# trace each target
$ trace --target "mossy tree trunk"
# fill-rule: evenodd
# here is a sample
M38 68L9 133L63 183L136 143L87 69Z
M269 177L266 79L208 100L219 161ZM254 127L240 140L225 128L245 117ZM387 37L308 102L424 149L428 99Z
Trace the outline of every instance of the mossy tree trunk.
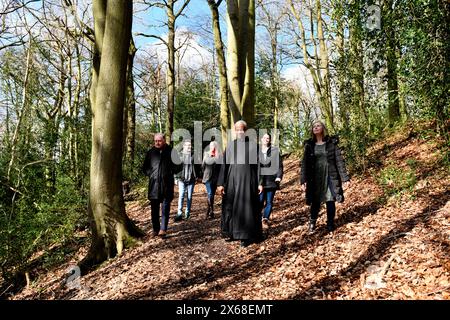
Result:
M220 117L222 140L222 146L224 151L227 144L227 129L231 128L230 121L229 103L228 92L228 84L225 55L221 32L219 18L219 13L218 9L222 1L223 0L214 1L216 0L207 0L211 11L212 17L212 25L214 37L214 43L217 56L219 71L220 95Z
M95 44L91 93L92 123L92 143L90 177L89 212L91 222L92 242L88 254L80 264L82 272L89 267L121 253L123 249L132 239L143 235L126 215L122 191L122 162L123 116L127 73L127 60L131 34L132 12L132 1L97 0L93 2L95 33Z

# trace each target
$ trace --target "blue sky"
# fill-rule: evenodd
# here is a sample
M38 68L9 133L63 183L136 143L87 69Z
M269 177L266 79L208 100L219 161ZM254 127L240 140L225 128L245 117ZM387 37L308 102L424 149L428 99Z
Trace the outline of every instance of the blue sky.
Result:
M144 11L140 11L144 7L136 3L135 2L134 9L139 11L138 13L134 15L133 26L133 33L141 33L159 35L163 35L167 33L167 27L163 24L167 19L165 9L155 7L149 8ZM185 15L179 17L176 22L176 28L185 28L190 29L201 23L210 23L211 17L209 8L206 0L191 0L186 9L183 11ZM157 42L157 40L153 38L148 38L140 36L135 36L136 44L138 48L147 43ZM175 10L178 10L184 2L183 0L178 0L175 6ZM222 7L226 6L224 1L221 6Z

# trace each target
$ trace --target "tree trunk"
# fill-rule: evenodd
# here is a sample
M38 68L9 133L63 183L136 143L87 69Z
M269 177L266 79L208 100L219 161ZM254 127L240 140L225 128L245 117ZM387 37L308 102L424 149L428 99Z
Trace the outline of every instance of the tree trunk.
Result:
M165 134L167 143L170 143L171 139L171 135L174 129L173 125L174 119L175 92L175 81L176 77L175 70L175 23L174 4L174 0L169 0L167 5L168 27L168 41L167 45L168 49L168 57L167 80L167 107L166 128L166 132Z
M21 126L26 110L28 103L28 90L29 76L31 67L32 51L32 38L29 34L29 44L28 48L26 66L23 86L22 93L22 103L19 111L17 124L14 132L11 144L11 157L8 165L7 174L7 181L10 181L11 175L11 170L14 164L16 156L16 149L18 144L19 134Z
M436 114L437 122L437 129L446 140L448 146L450 143L449 121L450 115L450 103L449 105L450 87L449 83L450 75L450 45L448 41L450 38L450 31L448 26L448 22L450 19L450 2L443 0L438 0L437 6L442 14L440 21L442 27L436 29L436 38L440 40L436 41L436 42L433 54L439 63L439 71L436 75L436 84L442 88L436 100L436 104L433 104L433 108ZM448 154L447 159L450 157Z
M232 124L242 117L247 123L250 128L254 125L254 52L255 26L255 11L254 0L243 0L238 3L234 1L227 2L228 44L228 79L230 91L230 107Z
M388 113L389 125L392 126L399 121L400 117L400 108L398 88L397 67L397 59L396 55L395 50L392 46L396 46L391 39L387 41L389 42L386 54L387 62L387 77L388 99ZM390 39L391 36L387 37Z
M125 99L127 56L131 34L132 12L132 1L97 0L93 3L96 42L93 69L93 78L91 90L92 122L92 142L89 203L89 212L91 221L92 241L88 255L79 263L83 273L88 268L120 253L132 238L144 235L126 215L122 191L122 159L123 111Z
M241 89L240 84L239 61L239 47L238 43L239 37L239 19L237 3L234 1L227 1L227 26L228 54L227 64L229 92L230 94L229 109L231 112L231 123L233 124L242 117L239 109L241 104Z
M329 129L334 129L334 116L331 93L330 75L329 68L329 59L324 30L322 16L322 9L320 0L316 0L317 29L319 43L320 53L320 70L324 95L324 108L327 124Z
M274 114L273 121L273 127L275 133L278 128L278 118L279 108L280 86L280 76L278 70L278 61L277 57L278 43L278 37L277 27L276 24L270 35L271 41L271 56L272 54L271 63L271 82L272 92L274 100L273 110ZM278 143L277 138L277 134L274 134L272 138L272 144L276 145Z
M321 111L325 118L326 125L331 129L333 128L332 114L330 110L330 101L332 97L328 98L326 84L329 80L328 74L326 71L322 72L322 64L320 60L323 60L325 67L328 63L328 56L323 34L323 27L320 28L321 37L323 38L323 42L319 41L319 47L324 44L325 48L321 48L320 58L317 48L316 41L314 37L314 32L310 32L310 39L313 46L315 56L314 57L314 66L309 57L308 50L308 46L312 45L307 43L303 17L301 15L301 10L296 9L292 0L289 3L290 7L290 10L295 19L300 31L300 41L299 46L301 47L303 58L303 62L309 71L312 78L315 91ZM313 17L313 10L311 2L310 3L309 13L310 27L313 31L314 28ZM323 77L322 73L326 73L326 78ZM326 59L322 57L326 55Z
M365 108L364 87L364 75L363 52L363 43L361 33L362 28L361 5L360 0L356 0L353 5L353 15L351 19L349 35L350 33L350 64L349 62L350 75L352 86L352 105L355 109L355 113L359 119L361 119L369 125L367 130L370 130L370 123L367 123L368 119Z
M212 21L214 37L214 41L219 71L220 99L220 117L222 140L222 146L224 151L227 145L227 129L231 128L230 123L230 119L228 91L228 83L226 66L225 55L223 45L219 20L219 14L218 7L220 4L220 2L216 4L214 0L208 0L208 4L210 8L212 16Z
M335 39L335 45L337 49L338 56L336 64L337 79L338 101L338 108L340 120L345 131L347 131L349 127L348 109L345 89L346 85L346 65L345 61L346 57L345 48L345 27L343 15L340 11L340 8L336 8L337 13L335 16L337 33ZM337 6L341 5L339 3Z
M386 51L387 73L388 104L388 117L389 125L392 126L400 120L400 108L398 88L398 80L397 67L398 63L397 54L397 47L395 29L393 28L394 18L391 11L392 4L392 0L387 0L383 2L383 28L387 36Z
M248 0L248 10L244 7L240 7L241 16L240 14L242 29L246 31L241 34L241 42L243 43L242 47L246 49L242 53L241 59L245 62L245 72L243 92L241 107L241 111L243 118L247 123L249 128L254 127L255 123L255 100L254 89L255 49L255 0ZM244 22L247 18L248 22Z
M268 33L270 38L271 55L270 64L270 75L271 93L273 97L273 127L274 131L278 130L279 109L280 101L280 74L278 68L278 31L280 28L280 21L285 12L279 13L280 12L275 13L270 9L266 7L265 3L261 1L258 5L264 14L264 21L260 23L264 26ZM272 144L277 144L277 134L274 134L272 138Z
M64 100L65 92L64 90L66 81L68 77L65 70L65 62L67 58L60 47L61 50L59 54L60 61L58 90L54 102L53 108L50 110L46 110L45 115L40 117L44 123L44 147L46 159L49 161L45 168L44 172L46 180L46 185L50 193L55 192L56 175L55 154L59 137L59 128L61 112Z
M158 65L157 74L158 81L157 92L157 103L158 109L157 107L158 117L158 121L157 123L159 130L158 132L162 133L163 131L163 111L162 96L163 92L161 84L162 81L161 76L161 67L162 66Z
M128 129L123 131L126 133L124 150L126 150L126 154L125 158L128 162L128 166L132 169L134 165L135 145L136 112L136 106L134 86L133 69L135 55L136 51L137 51L132 38L130 45L127 62L127 83L126 102L125 106L127 111L123 113L125 118L124 125Z
M80 174L79 161L79 147L78 149L79 135L78 131L80 126L76 123L76 124L71 123L74 130L72 138L72 146L73 172L77 186L82 187L82 178ZM77 73L76 77L77 85L73 105L73 110L72 121L77 120L80 108L80 101L82 81L81 55L78 44L75 45L77 60Z

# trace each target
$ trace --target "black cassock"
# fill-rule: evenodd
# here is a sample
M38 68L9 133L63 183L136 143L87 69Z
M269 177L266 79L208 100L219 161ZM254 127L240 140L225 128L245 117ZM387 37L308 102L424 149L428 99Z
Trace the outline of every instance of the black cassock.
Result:
M235 140L226 148L218 180L218 186L224 186L224 193L222 201L222 215L221 228L224 235L237 240L258 239L262 236L262 230L261 217L259 205L258 185L262 184L259 174L258 153L258 145L245 137L245 140Z

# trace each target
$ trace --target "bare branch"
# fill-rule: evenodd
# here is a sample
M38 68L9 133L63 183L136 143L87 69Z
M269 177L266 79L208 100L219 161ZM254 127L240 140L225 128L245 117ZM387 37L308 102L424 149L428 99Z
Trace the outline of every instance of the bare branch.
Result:
M141 36L150 38L154 38L158 39L162 42L167 46L168 46L168 45L167 41L162 38L162 37L154 35L150 35L142 33L136 33L133 35L137 36Z
M40 0L31 0L18 4L18 1L10 1L6 6L4 10L5 11L0 12L0 15L4 15L12 13L22 8L27 6L29 4L35 2L40 2ZM8 8L11 6L12 6L12 8ZM17 6L14 6L15 5Z
M182 13L187 6L189 4L190 0L185 0L185 1L182 6L175 15L175 19L177 19Z

